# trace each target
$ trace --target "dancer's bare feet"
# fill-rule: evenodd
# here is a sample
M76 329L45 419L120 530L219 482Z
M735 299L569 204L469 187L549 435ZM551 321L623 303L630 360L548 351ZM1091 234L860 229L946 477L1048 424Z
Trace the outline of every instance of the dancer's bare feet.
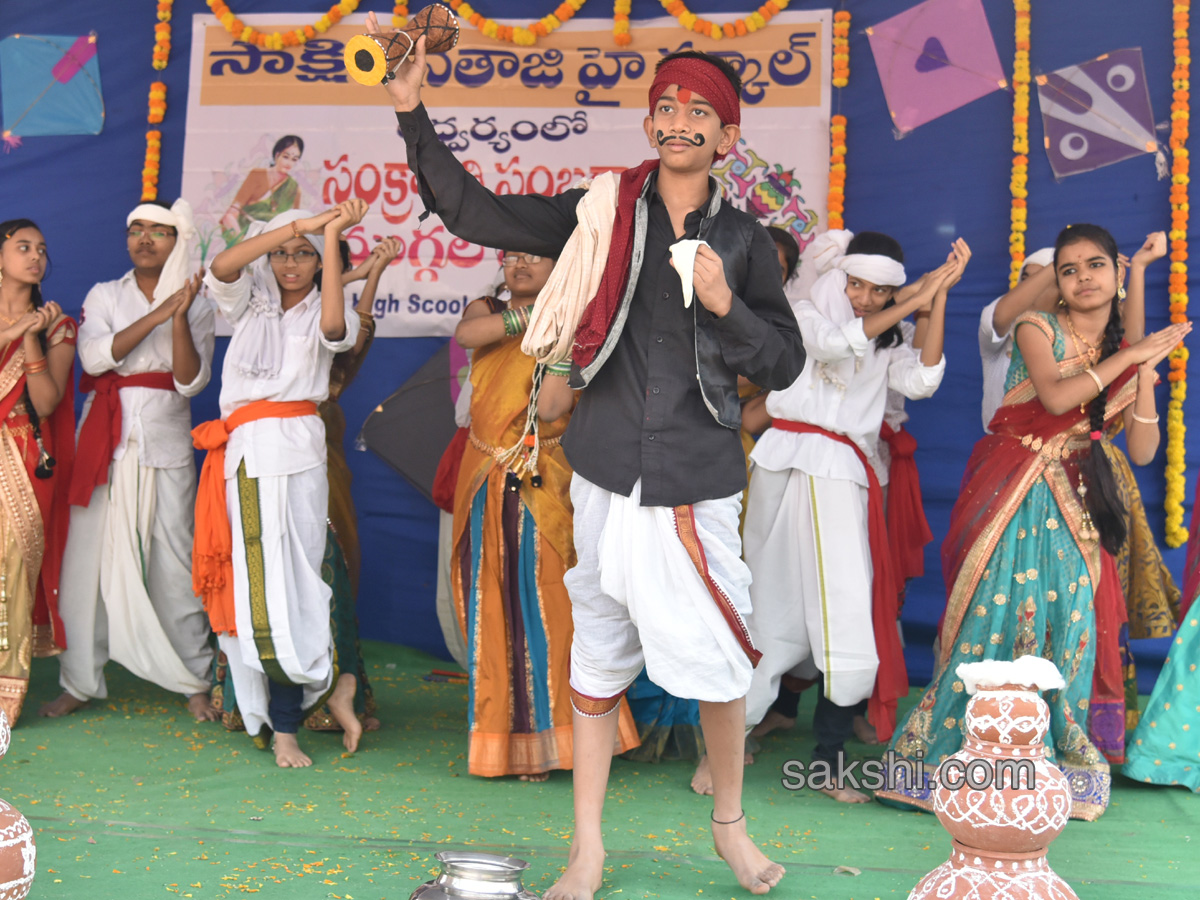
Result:
M373 716L365 716L362 723L364 730L370 732L379 730L381 726L381 723L379 719Z
M744 815L736 821L724 824L713 821L712 830L714 845L718 854L730 867L741 886L755 895L765 894L781 880L786 871L783 866L768 859L748 836Z
M762 721L751 730L750 736L759 740L777 729L791 729L797 723L795 718L787 717L774 710L768 710Z
M343 744L349 753L355 753L364 729L354 712L353 702L357 687L357 677L350 673L342 673L327 703L331 713L343 730Z
M518 780L525 782L535 783L539 783L547 781L549 777L549 772L537 773L523 774L518 776Z
M65 691L54 700L46 703L39 710L39 715L43 717L64 717L87 705L87 701L78 699L69 693Z
M691 787L696 794L712 796L713 792L713 781L710 769L708 756L706 754L700 757L698 765L691 781Z
M198 722L209 721L217 721L220 717L220 712L212 703L210 695L206 692L200 692L189 696L187 703L188 711Z
M305 754L300 748L296 734L275 732L274 749L277 766L282 767L307 767L312 765L312 759Z
M602 884L605 855L602 844L588 845L581 845L573 843L571 849L567 866L560 878L543 894L543 900L591 900Z
M872 797L851 788L844 787L842 788L832 788L818 789L820 793L830 797L838 802L856 804L869 803Z
M867 718L860 715L855 715L853 722L853 728L855 736L862 742L869 745L879 745L882 743L879 739L875 727L871 725Z

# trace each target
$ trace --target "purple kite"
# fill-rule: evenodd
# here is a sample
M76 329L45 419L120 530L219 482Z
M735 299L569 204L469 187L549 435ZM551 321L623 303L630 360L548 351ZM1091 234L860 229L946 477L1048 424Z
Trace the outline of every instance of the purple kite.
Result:
M926 123L987 94L1008 87L981 0L928 0L866 30L894 127L901 136Z
M1056 178L1088 171L1136 156L1156 152L1159 148L1155 135L1154 120L1140 47L1112 51L1088 62L1063 68L1036 78L1047 154Z

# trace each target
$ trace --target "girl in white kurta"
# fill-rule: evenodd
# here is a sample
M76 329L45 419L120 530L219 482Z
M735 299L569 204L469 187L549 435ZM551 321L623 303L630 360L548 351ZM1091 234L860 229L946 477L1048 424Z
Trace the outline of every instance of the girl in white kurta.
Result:
M81 389L88 393L80 428L80 448L72 478L70 531L61 569L60 602L68 648L59 656L62 696L42 708L43 716L69 714L89 700L108 696L103 668L110 657L136 675L187 697L189 710L199 721L216 718L209 699L212 658L208 621L190 582L196 484L190 400L209 384L214 346L215 313L211 300L199 294L200 274L189 278L195 230L190 204L181 199L170 207L142 203L127 215L127 248L135 267L118 280L95 284L84 301L78 336L78 350L84 371Z
M327 699L332 708L339 698L329 695L335 676L330 625L330 590L319 574L325 548L328 493L324 427L316 406L328 396L330 368L335 354L354 346L361 322L342 297L338 243L341 232L362 220L367 204L357 198L319 216L297 209L271 219L263 231L218 254L205 281L234 331L224 363L220 401L222 420L202 425L193 433L198 447L210 450L201 479L193 573L232 676L238 706L248 732L262 747L274 731L276 762L282 767L309 766L312 760L300 750L296 734L305 712ZM223 564L221 538L230 542L231 570ZM214 526L223 508L228 516L224 532Z
M837 775L844 741L852 733L854 716L874 692L881 655L890 667L903 664L895 623L896 591L892 588L885 532L878 551L883 509L874 456L889 387L913 399L930 396L940 384L944 368L942 353L946 292L960 278L970 252L959 240L946 263L898 295L897 288L906 282L899 244L885 235L834 231L813 242L820 277L796 310L808 357L803 373L789 389L771 393L766 404L774 425L760 439L751 455L755 468L747 503L744 555L753 575L751 633L763 653L747 696L747 725L757 725L776 696L780 677L789 672L822 679L814 725L818 744L813 757ZM901 319L932 301L929 327L920 352L903 342L897 325ZM827 785L827 793L844 801L866 800L865 795ZM872 592L886 586L891 608L885 611ZM881 738L891 730L876 720ZM875 585L875 570L884 576Z

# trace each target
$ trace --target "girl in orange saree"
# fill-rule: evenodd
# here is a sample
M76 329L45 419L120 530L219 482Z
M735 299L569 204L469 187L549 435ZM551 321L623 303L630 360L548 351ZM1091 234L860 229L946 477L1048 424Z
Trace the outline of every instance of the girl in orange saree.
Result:
M13 219L0 225L0 555L0 707L15 726L26 695L32 657L55 655L65 648L62 624L57 611L58 580L68 521L67 495L74 455L73 410L73 365L76 325L55 302L44 303L39 286L47 267L46 243L38 227L29 219Z
M934 680L897 730L890 746L888 789L876 795L885 800L932 811L930 773L960 747L967 694L955 670L963 662L1040 655L1056 663L1067 685L1046 695L1051 711L1051 737L1046 750L1068 777L1073 799L1072 818L1095 820L1107 806L1111 782L1108 760L1123 755L1123 686L1118 638L1127 616L1114 557L1127 538L1124 514L1112 469L1109 429L1120 418L1125 422L1130 460L1143 466L1153 458L1160 440L1154 403L1155 367L1191 328L1190 324L1174 325L1124 347L1117 293L1116 243L1105 230L1084 224L1064 230L1056 243L1055 264L1062 303L1056 313L1030 312L1017 319L1015 346L1003 403L971 456L942 553L949 596ZM920 758L926 767L925 780L915 784L906 763Z
M536 468L524 462L533 448L526 438L533 379L544 377L532 358L522 354L520 334L528 324L528 310L553 268L553 259L508 252L504 258L506 284L512 295L509 307L495 313L488 302L476 301L469 306L454 336L463 347L474 349L471 370L471 425L455 494L452 587L459 624L466 638L468 662L469 773L484 776L517 775L528 781L543 781L551 770L573 768L572 709L568 681L573 629L570 600L562 578L575 561L570 483L572 471L559 444L570 416L541 424L536 433ZM626 703L622 703L619 753L637 745L637 733ZM504 459L509 448L521 448L511 459Z

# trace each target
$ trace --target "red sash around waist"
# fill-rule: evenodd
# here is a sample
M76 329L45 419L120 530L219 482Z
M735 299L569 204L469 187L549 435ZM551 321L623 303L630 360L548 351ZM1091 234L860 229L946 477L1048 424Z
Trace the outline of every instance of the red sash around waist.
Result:
M169 372L155 372L121 376L113 370L98 376L83 374L80 381L80 391L95 393L87 416L81 426L78 438L78 448L70 487L69 500L71 505L88 506L95 488L107 483L109 465L120 440L122 428L122 410L118 390L128 387L142 387L172 391L176 390L173 375Z
M863 467L868 483L868 537L873 567L872 590L872 623L879 664L874 688L869 701L869 716L880 741L889 741L895 729L897 701L908 693L907 673L897 627L898 607L898 590L894 579L882 490L872 466L863 451L848 437L810 424L776 418L772 426L788 432L817 434L852 448Z

